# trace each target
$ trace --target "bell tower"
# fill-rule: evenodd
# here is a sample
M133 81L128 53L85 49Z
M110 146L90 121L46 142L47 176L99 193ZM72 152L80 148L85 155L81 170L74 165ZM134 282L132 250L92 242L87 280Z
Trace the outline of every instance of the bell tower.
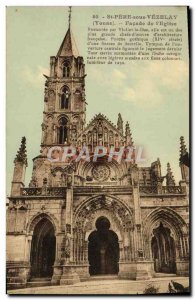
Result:
M61 45L56 56L50 56L50 76L43 75L46 77L45 87L44 108L42 128L42 136L41 147L43 148L55 145L62 145L66 144L71 145L76 145L77 137L84 127L86 117L85 113L86 109L85 96L85 67L83 57L80 56L71 30L71 7L69 10L69 26Z

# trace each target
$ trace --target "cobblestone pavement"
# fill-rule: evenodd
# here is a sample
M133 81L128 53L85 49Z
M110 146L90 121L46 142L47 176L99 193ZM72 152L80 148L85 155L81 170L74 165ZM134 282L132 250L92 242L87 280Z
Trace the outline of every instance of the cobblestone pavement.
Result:
M68 295L73 294L89 294L93 295L102 294L106 295L111 294L142 294L146 287L152 285L159 288L159 293L166 293L168 289L168 283L172 280L178 282L182 284L186 287L189 286L189 278L185 277L172 277L170 278L154 278L149 280L141 281L119 280L120 279L112 280L103 280L93 281L93 280L85 282L78 283L73 285L59 286L37 287L13 290L8 291L8 294L64 294Z

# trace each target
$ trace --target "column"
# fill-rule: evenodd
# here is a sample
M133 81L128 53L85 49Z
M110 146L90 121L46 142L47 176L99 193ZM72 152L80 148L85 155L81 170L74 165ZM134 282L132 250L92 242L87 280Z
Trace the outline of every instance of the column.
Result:
M124 260L124 249L122 241L119 241L119 245L120 257L120 262L123 262Z
M53 274L51 282L54 285L59 284L60 282L61 277L62 273L62 268L61 264L62 254L61 248L63 239L63 234L56 234L56 251L55 260L53 268Z
M80 282L80 279L78 275L75 271L75 267L73 263L73 236L72 221L73 197L72 176L73 175L68 175L67 178L66 202L65 223L65 248L66 256L64 262L62 275L60 281L60 285L69 284L74 284Z
M136 251L136 279L138 280L143 279L147 279L151 277L150 271L150 262L146 261L144 257L143 242L142 232L141 215L141 210L140 206L141 204L139 192L139 173L138 168L136 164L134 164L131 169L132 182L133 188L133 194L132 192L134 202L135 222L135 231Z
M87 263L88 263L88 241L84 241L84 262Z

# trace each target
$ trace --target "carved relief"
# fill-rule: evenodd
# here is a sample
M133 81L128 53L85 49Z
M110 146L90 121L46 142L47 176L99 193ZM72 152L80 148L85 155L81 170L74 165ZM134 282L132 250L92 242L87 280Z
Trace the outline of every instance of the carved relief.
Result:
M48 91L48 111L53 111L55 108L55 92L53 90L49 90L51 91Z
M95 180L100 181L105 181L109 178L110 174L110 168L108 166L104 165L96 165L92 170L92 174Z
M50 115L47 119L47 128L46 139L46 143L48 144L52 144L53 142L53 119Z
M84 205L82 209L78 211L77 218L76 217L78 223L82 226L81 224L87 220L91 220L93 215L97 210L104 209L108 210L114 214L112 215L115 215L119 222L122 228L128 227L129 228L133 226L132 223L132 217L130 220L130 212L125 207L121 206L121 203L119 203L115 200L104 195L99 195L101 196L97 197L88 203L88 202Z
M66 258L69 258L70 256L71 241L70 238L69 234L66 234L65 240L65 244L64 253Z

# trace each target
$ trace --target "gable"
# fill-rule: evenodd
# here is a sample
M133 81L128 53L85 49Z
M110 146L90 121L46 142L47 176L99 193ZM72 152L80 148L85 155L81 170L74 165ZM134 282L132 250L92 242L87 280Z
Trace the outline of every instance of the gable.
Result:
M121 133L114 124L110 121L109 121L107 117L101 114L98 114L93 118L79 136L78 139L82 144L91 145L98 146L96 145L111 146L115 146L117 147L123 145L124 139L123 135Z
M101 126L105 128L108 128L106 129L114 132L114 133L123 137L123 136L114 124L104 115L100 113L98 115L94 115L96 116L91 120L87 126L83 131L81 134L86 134L90 131L93 131L96 127L97 131L99 127L101 130Z

